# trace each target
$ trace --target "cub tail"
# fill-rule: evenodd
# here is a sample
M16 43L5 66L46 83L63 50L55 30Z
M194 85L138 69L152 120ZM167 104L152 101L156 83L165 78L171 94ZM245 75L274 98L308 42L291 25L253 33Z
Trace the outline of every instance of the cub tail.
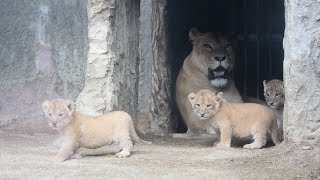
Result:
M129 125L129 132L132 139L135 143L150 144L152 144L152 142L143 140L140 138L139 137L136 132L132 121L130 118Z

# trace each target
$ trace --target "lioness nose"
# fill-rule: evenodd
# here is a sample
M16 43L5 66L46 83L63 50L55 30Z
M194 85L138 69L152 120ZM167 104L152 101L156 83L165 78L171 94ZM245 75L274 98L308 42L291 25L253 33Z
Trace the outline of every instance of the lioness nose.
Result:
M201 113L201 117L204 117L205 113Z
M52 122L52 125L55 126L56 126L57 123L56 122Z
M214 59L220 62L226 59L226 56L215 56Z

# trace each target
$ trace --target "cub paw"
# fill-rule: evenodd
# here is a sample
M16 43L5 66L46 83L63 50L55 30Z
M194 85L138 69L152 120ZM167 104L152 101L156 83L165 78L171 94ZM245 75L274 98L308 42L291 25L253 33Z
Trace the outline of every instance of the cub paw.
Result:
M226 148L230 148L230 144L228 143L215 143L215 147L225 149Z
M248 149L257 149L261 148L261 146L257 146L253 144L247 144L243 146L243 148Z
M66 160L66 158L61 156L55 156L55 158L54 156L52 160L56 162L62 162Z
M115 154L116 157L121 158L127 157L130 156L130 152L128 151L122 151L120 152Z

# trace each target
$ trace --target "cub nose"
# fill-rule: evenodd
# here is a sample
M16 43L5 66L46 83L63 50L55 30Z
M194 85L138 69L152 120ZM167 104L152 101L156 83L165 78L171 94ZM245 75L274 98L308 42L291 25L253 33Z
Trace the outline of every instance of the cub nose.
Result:
M52 124L55 128L57 123L56 122L52 122Z
M226 59L226 56L215 56L214 59L220 62Z
M204 117L205 113L201 113L201 117Z
M272 102L269 103L271 107L272 106L275 104Z

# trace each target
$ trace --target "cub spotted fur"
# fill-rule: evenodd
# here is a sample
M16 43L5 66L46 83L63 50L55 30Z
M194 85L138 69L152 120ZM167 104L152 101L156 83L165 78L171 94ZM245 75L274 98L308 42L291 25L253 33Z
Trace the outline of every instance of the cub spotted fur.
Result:
M202 89L209 89L214 92L223 91L226 99L231 102L242 102L242 99L233 81L230 77L230 73L235 63L235 51L230 40L225 36L215 33L202 33L193 27L189 33L189 37L192 42L193 48L191 53L185 59L176 81L176 101L181 115L188 128L188 133L200 133L204 130L206 130L207 125L201 121L199 119L192 111L192 108L188 100L189 93L198 91Z
M271 136L272 140L275 144L279 143L277 136L277 128L276 117L272 111L266 106L261 105L252 103L230 103L223 99L223 92L218 92L216 96L214 92L204 89L197 92L197 94L193 93L189 94L188 98L193 108L194 114L199 117L200 121L209 121L211 126L217 126L220 130L220 142L216 144L216 147L223 148L229 148L231 144L231 140L232 136L239 137L247 137L252 135L254 140L253 143L244 145L243 147L251 149L260 148L266 145L267 132L270 131Z
M266 83L266 80L263 81L264 91L264 96L267 103L273 110L277 117L278 122L277 120L279 131L282 139L283 137L283 112L285 100L284 86L283 81L276 79L274 79Z
M97 117L90 117L74 112L75 108L74 102L68 100L58 99L48 101L43 101L42 107L48 120L50 126L54 129L58 130L64 139L63 144L55 158L58 161L63 161L69 158L72 154L77 153L79 148L82 147L94 149L116 142L120 144L121 151L116 154L117 157L121 158L129 156L133 148L131 137L134 142L142 141L137 135L131 118L129 114L123 111L113 111Z

